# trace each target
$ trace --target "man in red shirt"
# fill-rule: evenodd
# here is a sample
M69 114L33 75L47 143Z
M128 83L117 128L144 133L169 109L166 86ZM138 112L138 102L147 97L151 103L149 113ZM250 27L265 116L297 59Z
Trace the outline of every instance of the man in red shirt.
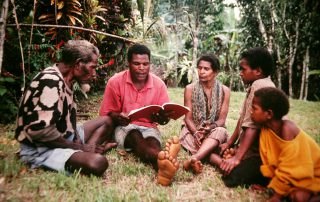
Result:
M156 114L151 118L142 118L137 120L131 121L127 114L132 110L149 105L161 105L169 101L166 85L160 78L150 72L150 50L144 45L136 44L128 49L128 57L129 69L118 73L109 79L105 90L102 104L100 110L100 116L110 115L116 126L115 131L115 139L118 144L118 149L130 151L144 162L151 163L156 170L159 169L158 174L158 182L163 185L169 185L175 173L178 169L179 165L175 159L180 148L179 140L176 138L171 138L168 142L166 152L161 152L161 136L157 126L159 124L163 125L169 122L168 114L161 112Z

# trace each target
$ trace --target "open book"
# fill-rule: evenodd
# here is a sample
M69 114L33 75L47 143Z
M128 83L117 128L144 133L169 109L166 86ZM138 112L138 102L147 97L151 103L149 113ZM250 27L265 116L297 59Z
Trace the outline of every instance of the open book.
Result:
M133 110L128 114L131 120L135 120L141 118L146 118L150 119L151 115L158 112L162 109L166 111L172 111L172 112L169 117L170 118L175 120L186 114L186 113L190 111L190 109L189 108L179 104L173 103L164 103L162 106L158 105L150 105L140 108Z

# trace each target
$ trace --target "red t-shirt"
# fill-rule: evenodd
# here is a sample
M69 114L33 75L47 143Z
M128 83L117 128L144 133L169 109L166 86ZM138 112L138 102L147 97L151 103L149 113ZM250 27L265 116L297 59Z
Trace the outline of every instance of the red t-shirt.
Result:
M110 78L106 86L103 99L100 110L100 116L106 115L110 112L124 113L128 114L132 110L143 107L149 105L161 105L169 101L169 97L167 92L167 88L164 82L160 78L153 74L149 73L148 79L145 85L141 90L137 90L132 81L130 72L128 69L117 74ZM142 126L156 128L158 124L152 123L150 119L144 119L146 118L133 121L130 123Z

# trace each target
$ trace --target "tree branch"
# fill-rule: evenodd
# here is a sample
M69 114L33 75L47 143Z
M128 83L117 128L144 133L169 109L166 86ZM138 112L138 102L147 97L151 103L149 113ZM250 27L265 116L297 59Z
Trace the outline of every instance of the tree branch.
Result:
M286 24L284 23L283 22L283 27L285 35L288 40L290 40L289 34L286 28ZM283 12L281 13L283 13L282 18L283 21L285 21L286 13L286 4L284 4Z
M300 23L299 18L296 22L295 30L296 32L295 37L294 48L294 52L293 53L295 57L296 53L298 46L299 32L299 27Z
M13 6L13 11L16 24L15 26L16 26L18 33L19 44L20 48L22 64L20 65L22 65L23 77L23 83L22 90L21 89L22 93L25 89L25 76L26 78L25 72L24 59L23 48L21 40L20 26L18 20L16 9L15 3L14 0L11 0L11 2Z
M136 43L136 41L122 37L115 35L99 31L91 29L79 27L73 26L60 25L42 24L32 24L34 25L28 24L19 24L19 26L26 27L32 27L30 26L39 27L57 28L66 29L73 29L85 31L99 34L113 38L128 42L132 43ZM15 26L17 25L11 24L6 25L9 26Z
M259 23L259 28L260 32L266 43L267 45L268 43L268 38L264 24L262 20L262 18L259 10L257 6L255 4L255 9Z

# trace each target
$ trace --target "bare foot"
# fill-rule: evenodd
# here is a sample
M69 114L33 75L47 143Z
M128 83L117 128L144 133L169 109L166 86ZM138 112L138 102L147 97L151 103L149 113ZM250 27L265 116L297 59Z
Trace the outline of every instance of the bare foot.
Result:
M201 162L201 161L198 160L194 158L192 158L187 160L186 160L183 165L184 169L187 171L192 170L192 172L196 174L200 174L202 172L203 166Z
M231 148L228 149L227 148L223 154L223 159L228 159L234 156L235 154L235 149Z
M168 155L174 158L174 159L178 157L177 156L180 150L180 141L178 137L176 136L169 138L166 143L165 150L166 151L170 154Z
M157 159L158 165L158 183L164 186L169 186L175 174L179 168L179 164L176 159L175 159L168 155L169 154L161 150L158 155L158 161Z

